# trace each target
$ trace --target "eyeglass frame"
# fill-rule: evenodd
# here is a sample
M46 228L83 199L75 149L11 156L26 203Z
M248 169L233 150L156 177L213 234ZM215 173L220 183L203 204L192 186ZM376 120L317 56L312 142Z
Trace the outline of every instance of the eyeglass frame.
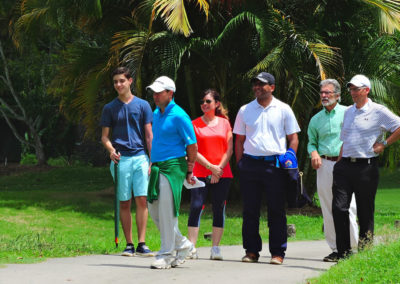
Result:
M211 104L213 101L209 99L204 99L206 100L201 100L200 103L200 105L203 105L204 103Z

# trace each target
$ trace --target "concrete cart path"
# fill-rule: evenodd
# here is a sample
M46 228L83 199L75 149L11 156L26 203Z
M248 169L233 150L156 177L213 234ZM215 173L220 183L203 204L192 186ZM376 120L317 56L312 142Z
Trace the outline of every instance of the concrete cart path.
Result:
M284 265L269 265L270 255L267 256L268 244L264 244L259 263L244 263L240 261L245 252L241 246L221 246L224 261L209 261L210 247L199 248L199 260L188 260L181 266L167 270L157 270L149 268L154 257L124 257L117 255L96 255L65 258L54 258L38 264L11 264L0 269L0 284L56 284L60 283L83 284L94 283L98 284L113 283L132 283L137 284L148 283L203 283L227 283L231 284L238 283L305 283L307 278L314 277L329 269L332 263L323 262L322 258L331 253L325 241L303 241L289 243Z

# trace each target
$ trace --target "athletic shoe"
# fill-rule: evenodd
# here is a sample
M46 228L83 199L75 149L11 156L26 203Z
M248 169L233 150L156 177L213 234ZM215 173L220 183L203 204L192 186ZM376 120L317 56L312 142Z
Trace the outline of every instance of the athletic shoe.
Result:
M175 258L172 262L171 265L172 267L176 267L184 263L186 258L192 249L193 249L194 245L189 241L188 242L190 245L179 250L177 250L177 254Z
M283 262L283 257L279 256L272 256L271 261L270 259L270 264L272 264L281 265Z
M170 257L159 257L161 258L157 258L151 265L150 268L153 269L167 269L171 268L171 264L172 258Z
M155 253L150 250L147 245L141 245L136 248L136 254L138 255L150 257L155 256Z
M258 262L258 258L259 258L256 254L252 253L246 253L246 255L242 258L242 262L253 263Z
M338 253L336 252L332 252L332 253L325 257L323 259L324 262L338 262Z
M187 259L198 259L198 254L197 250L193 245L193 249L189 251L189 253L186 258Z
M125 249L122 253L122 256L126 256L131 257L135 255L135 249L133 245L127 245Z
M218 246L214 246L211 248L211 252L210 259L213 260L223 260L223 258L219 247Z

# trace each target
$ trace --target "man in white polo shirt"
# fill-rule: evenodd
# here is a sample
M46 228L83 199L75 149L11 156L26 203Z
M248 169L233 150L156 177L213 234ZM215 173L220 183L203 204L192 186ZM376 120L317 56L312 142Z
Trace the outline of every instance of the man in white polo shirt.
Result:
M359 249L372 242L374 229L374 215L375 197L379 180L378 159L379 154L383 152L384 148L397 141L400 137L400 118L395 115L384 106L371 101L368 97L371 87L369 79L363 75L355 75L347 85L353 100L355 104L346 110L340 138L343 142L340 159L334 166L333 179L333 199L332 208L335 228L338 253L338 258L344 258L352 253L350 244L349 221L349 207L352 194L355 194L358 218L360 227L359 236ZM384 136L385 132L393 133L385 140Z
M279 164L278 157L288 152L294 155L298 146L298 138L297 134L300 130L293 112L289 106L275 98L272 94L275 88L275 77L267 72L262 72L252 79L252 88L256 99L246 105L242 106L237 115L233 131L236 135L235 153L240 173L240 185L243 202L243 223L242 230L243 246L247 254L242 258L242 262L258 262L259 253L262 249L262 242L259 232L259 224L262 195L266 195L267 201L269 236L269 248L271 255L270 264L282 264L287 246L287 237L285 203L285 190L287 174Z

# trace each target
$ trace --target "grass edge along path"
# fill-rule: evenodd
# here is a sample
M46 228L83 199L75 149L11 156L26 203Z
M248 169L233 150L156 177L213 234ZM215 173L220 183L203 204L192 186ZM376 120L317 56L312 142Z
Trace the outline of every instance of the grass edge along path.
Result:
M309 279L307 283L312 284L351 283L400 283L400 229L389 229L385 235L377 238L380 239L381 243L353 255L348 259L340 262L336 265L332 266L329 270L325 272L320 276L316 278Z

